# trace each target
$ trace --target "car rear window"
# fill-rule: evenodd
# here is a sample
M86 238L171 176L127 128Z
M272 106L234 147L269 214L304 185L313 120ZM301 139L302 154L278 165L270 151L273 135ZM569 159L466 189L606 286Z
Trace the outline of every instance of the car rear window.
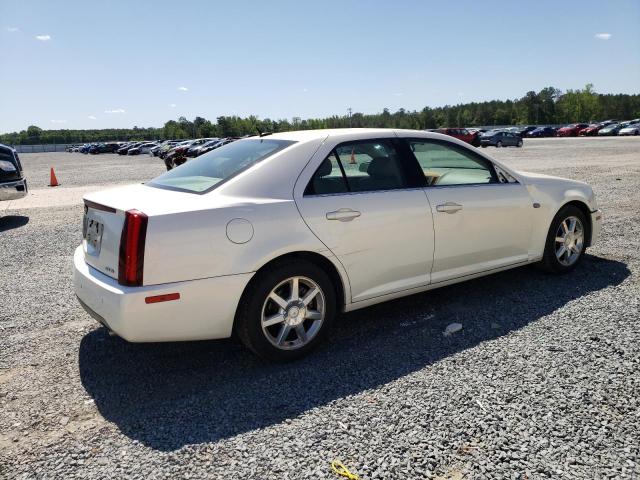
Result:
M263 138L258 139L247 139L231 143L211 151L199 157L171 170L147 183L149 186L193 193L205 193L259 162L296 142L291 141Z

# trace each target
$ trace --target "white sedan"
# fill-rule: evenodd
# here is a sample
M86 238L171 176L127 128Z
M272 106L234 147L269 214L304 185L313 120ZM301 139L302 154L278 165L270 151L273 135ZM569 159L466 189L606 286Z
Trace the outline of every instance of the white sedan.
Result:
M640 135L640 123L635 123L637 124L631 124L621 129L618 133L619 136L633 135L638 136L636 135Z
M566 273L578 265L585 251L599 237L602 219L591 188L585 183L538 174L516 172L461 141L445 135L421 131L378 129L344 129L288 132L243 139L207 153L146 183L85 195L84 240L75 253L74 290L85 309L111 331L132 343L226 338L235 332L245 345L263 358L283 362L306 354L326 337L337 312L363 308L377 303L535 262L551 272Z

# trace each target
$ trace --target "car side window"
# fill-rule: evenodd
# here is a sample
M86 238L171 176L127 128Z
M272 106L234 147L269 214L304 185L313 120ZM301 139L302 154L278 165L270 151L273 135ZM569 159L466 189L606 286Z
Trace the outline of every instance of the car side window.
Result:
M346 181L342 173L342 169L334 150L321 164L310 181L305 190L304 195L322 195L348 192Z
M342 144L335 149L347 180L348 189L352 192L357 192L387 190L406 188L407 185L399 158L395 148L390 142L382 141L373 141Z
M388 190L407 188L408 184L402 166L400 157L393 144L389 141L374 141L345 143L337 146L321 164L305 189L305 195L316 195L352 192L362 192Z
M408 142L413 153L417 160L429 186L441 186L464 185L499 183L494 169L490 162L470 152L466 152L464 148L446 142L425 140L410 139Z

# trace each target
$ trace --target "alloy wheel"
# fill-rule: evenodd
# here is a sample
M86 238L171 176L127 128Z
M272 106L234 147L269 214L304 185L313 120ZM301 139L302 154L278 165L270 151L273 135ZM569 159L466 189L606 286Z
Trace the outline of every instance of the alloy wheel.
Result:
M319 285L308 277L296 276L280 282L269 294L262 307L261 324L262 330L265 336L272 345L279 349L288 350L298 349L308 344L317 334L320 330L325 317L325 296Z
M570 216L560 223L556 232L555 241L555 252L557 260L564 266L571 266L577 261L581 254L584 246L584 228L580 219L574 216Z

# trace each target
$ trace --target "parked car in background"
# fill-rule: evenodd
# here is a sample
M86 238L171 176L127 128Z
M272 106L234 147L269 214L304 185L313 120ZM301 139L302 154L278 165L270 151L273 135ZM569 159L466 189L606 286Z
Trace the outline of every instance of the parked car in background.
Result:
M618 135L619 131L627 125L622 123L618 123L616 124L612 124L607 126L603 128L598 131L598 136L613 136Z
M152 142L148 142L146 143L142 143L132 148L127 151L127 155L137 155L142 154L149 153L150 150L158 144Z
M572 124L561 128L557 130L557 136L562 137L574 137L578 135L582 129L589 127L589 125L585 123L575 123L577 124Z
M228 138L221 139L215 142L213 142L203 145L199 151L199 155L201 155L208 152L221 147L238 139L237 137L226 137Z
M193 144L194 140L188 140L183 142L179 143L168 151L163 160L167 169L170 170L175 167L181 165L187 161L186 152L188 149Z
M483 133L480 137L480 143L482 147L493 146L500 148L509 146L522 147L523 145L523 140L521 136L515 133L501 130L493 130Z
M196 157L200 154L198 152L200 147L207 143L211 141L215 141L220 140L217 138L202 138L194 140L189 146L184 153L186 157L190 157L191 158Z
M131 342L162 342L226 338L234 334L253 352L269 361L288 361L304 356L329 336L336 315L385 301L536 262L551 273L567 273L575 268L600 235L602 218L591 187L583 182L515 171L456 138L420 131L384 129L337 129L279 133L236 141L191 161L148 182L84 195L83 241L74 254L74 288L81 305L109 330Z
M590 125L586 128L585 128L581 130L580 129L579 136L596 136L600 130L606 126L604 123L596 123Z
M618 135L622 136L635 135L633 136L640 135L640 122L632 124L631 124L619 130Z
M159 156L161 149L166 145L172 141L169 140L165 140L158 143L153 147L150 149L149 154L151 156Z
M213 145L218 143L221 140L216 138L217 139L212 139L203 143L199 144L193 144L187 149L186 154L187 157L197 157L206 151L206 148Z
M15 200L26 196L28 192L27 183L18 154L15 149L0 143L0 201L4 201Z
M438 129L432 130L433 132L448 135L463 141L477 147L480 145L479 135L478 132L472 132L464 128L440 128Z
M548 127L539 127L527 133L526 137L529 138L556 137L557 133L555 128L546 126Z
M172 149L181 142L179 141L172 141L174 140L166 142L164 145L163 144L157 152L157 156L161 158L162 159L164 159L170 150Z
M138 147L142 142L129 142L116 151L120 155L127 155L130 149Z
M89 147L88 152L90 154L95 154L104 153L108 150L106 150L106 146L104 144L100 143L101 144L93 144Z
M521 136L522 137L526 137L528 133L533 131L539 127L533 126L526 126L524 127L517 127L513 133L515 133Z
M115 153L120 147L121 149L122 143L120 142L108 142L110 143L106 143L107 152L110 153Z

